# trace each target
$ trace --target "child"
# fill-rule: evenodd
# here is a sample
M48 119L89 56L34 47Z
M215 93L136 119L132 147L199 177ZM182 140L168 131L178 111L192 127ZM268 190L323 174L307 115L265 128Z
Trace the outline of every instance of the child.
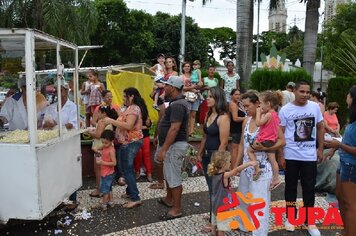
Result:
M192 71L190 79L191 79L191 83L194 85L198 85L201 86L203 85L202 81L200 68L201 64L199 60L195 60L193 63L193 71Z
M250 166L257 166L259 162L255 161L250 161L243 164L237 167L232 170L228 171L230 168L231 154L226 151L219 151L212 154L212 159L208 167L208 175L212 176L212 184L213 198L212 202L213 218L212 216L213 233L212 235L225 235L225 231L231 231L229 224L231 222L231 218L227 220L221 221L217 221L217 211L219 207L224 205L224 198L230 198L231 190L230 178L236 175L244 169ZM215 234L216 230L218 230L217 234Z
M115 175L116 156L113 142L115 137L114 131L110 130L104 130L102 134L101 133L102 148L100 152L102 157L96 157L96 163L101 166L100 171L101 172L100 189L101 194L103 194L103 202L101 206L102 210L107 210L107 207L114 207L112 189L112 185Z
M256 113L256 125L260 128L259 133L254 143L260 143L264 147L272 147L276 143L278 136L280 120L276 111L276 110L281 103L284 96L278 91L266 91L260 94L260 107L257 108ZM282 183L279 177L279 168L276 159L275 155L275 151L271 151L267 153L273 172L273 179L271 185L271 190L275 189L279 185ZM256 159L255 151L251 144L247 151L249 158L253 161L257 160ZM262 172L258 165L255 168L255 172L253 178L254 182L258 179Z
M93 151L96 155L99 151L98 150L102 148L101 134L102 134L104 130L113 130L113 126L111 124L107 125L103 122L104 117L108 117L112 119L117 119L118 115L115 109L110 107L111 106L104 105L100 105L98 111L98 120L96 128L93 129L89 129L88 132L93 139L92 148ZM94 159L94 170L96 178L96 190L90 193L89 196L92 197L100 197L100 166L96 164L96 162Z
M164 77L165 73L165 64L164 66L165 59L165 55L161 53L157 55L157 62L159 62L149 69L152 72L156 74L154 81L155 87L154 102L153 107L157 110L159 110L158 106L158 102L159 98L164 99L164 93L162 81Z

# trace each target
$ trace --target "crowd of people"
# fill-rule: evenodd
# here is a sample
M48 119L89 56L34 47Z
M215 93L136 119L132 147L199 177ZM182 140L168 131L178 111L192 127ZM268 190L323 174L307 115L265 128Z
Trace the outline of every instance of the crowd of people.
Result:
M243 92L240 88L239 77L231 60L226 63L227 71L222 78L221 84L214 76L215 66L208 66L207 75L203 79L199 61L182 63L182 75L178 76L175 59L158 54L157 63L150 70L155 73L154 85L151 96L159 116L153 139L156 149L153 163L151 162L149 129L151 124L146 103L137 89L132 87L125 88L123 92L123 105L112 104L112 94L99 80L97 71L91 69L87 74L88 80L83 83L80 91L86 114L86 124L93 139L93 161L96 179L96 188L89 196L102 198L101 208L105 210L113 205L112 185L116 181L127 188L121 197L129 200L122 206L129 209L139 207L142 203L136 181L140 177L141 159L143 159L147 180L152 183L149 187L153 189L166 189L166 195L156 201L170 209L159 219L170 220L183 216L181 199L183 190L181 174L183 162L188 146L189 137L194 133L198 110L203 130L203 134L198 151L197 158L202 164L209 192L210 212L209 223L203 227L203 231L221 235L230 230L228 222L217 220L217 209L231 192L231 178L239 174L238 191L244 195L250 193L257 198L263 198L266 204L262 214L256 215L261 227L252 232L253 235L267 235L269 230L269 221L271 192L281 184L278 170L283 169L285 174L285 198L287 208L296 208L298 179L301 183L304 208L315 207L315 187L317 183L318 164L332 157L339 149L340 163L335 171L336 192L345 229L345 235L356 235L356 227L352 225L356 215L354 204L356 176L356 128L356 86L352 87L347 96L346 102L350 111L349 123L340 139L340 127L336 114L339 105L334 102L328 103L326 111L319 92L312 92L307 81L288 82L285 91ZM20 93L16 93L6 101L0 112L1 123L8 122L10 129L27 129L26 96L26 83L22 83ZM65 81L61 83L61 108L62 124L68 129L78 128L76 105L68 98L69 86ZM57 125L56 114L50 114L58 106L54 103L46 108L48 116L54 119L42 121L43 128L50 129ZM306 225L310 235L321 235L316 225ZM288 222L288 214L285 226L287 231L294 231L296 226ZM242 200L239 207L247 213L247 207ZM155 167L156 183L152 177L152 163ZM70 197L76 204L76 193ZM241 223L241 230L246 230Z

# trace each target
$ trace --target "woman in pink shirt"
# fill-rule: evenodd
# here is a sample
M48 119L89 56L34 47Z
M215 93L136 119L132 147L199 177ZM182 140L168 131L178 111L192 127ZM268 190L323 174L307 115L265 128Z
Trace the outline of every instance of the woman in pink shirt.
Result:
M334 102L332 102L327 105L327 111L324 112L323 115L325 122L325 132L326 132L333 136L339 136L340 126L336 113L339 107L338 103Z

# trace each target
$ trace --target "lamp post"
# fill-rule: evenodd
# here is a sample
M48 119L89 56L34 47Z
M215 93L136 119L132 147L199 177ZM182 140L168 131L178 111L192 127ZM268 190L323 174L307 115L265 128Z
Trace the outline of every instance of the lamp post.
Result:
M259 31L260 15L260 0L257 0L258 8L257 13L258 17L257 22L257 34L256 41L257 39L256 44L256 71L258 68L258 64L259 58L258 60L259 56L258 58L259 50Z
M185 55L185 30L186 12L186 0L182 0L182 9L181 26L181 34L180 47L180 51L179 58L178 58L180 63L179 68L180 73L182 73L182 69L181 66L184 61Z
M321 66L320 71L321 69L320 76L320 88L322 92L322 88L323 72L323 52L324 36L324 29L325 19L325 15L324 13L326 12L324 12L320 15L323 16L324 14L324 17L322 25L322 40L320 50L320 56Z

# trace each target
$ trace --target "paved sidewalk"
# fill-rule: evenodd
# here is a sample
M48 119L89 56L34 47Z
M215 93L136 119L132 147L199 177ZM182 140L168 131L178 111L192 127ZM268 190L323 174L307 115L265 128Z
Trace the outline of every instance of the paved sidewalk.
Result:
M126 200L119 198L120 194L124 192L125 187L114 186L114 199L116 204L114 208L109 209L104 213L99 207L101 199L88 197L91 191L94 185L94 179L90 178L84 179L84 185L78 193L78 199L80 202L79 214L85 209L91 214L91 218L87 219L77 219L71 214L67 214L61 211L53 212L43 220L37 221L10 220L7 225L0 230L0 235L54 235L57 228L62 231L57 235L154 235L160 236L165 235L208 235L201 232L201 228L207 223L205 219L208 214L209 206L207 188L204 177L193 177L185 181L183 186L184 190L182 199L184 216L174 220L163 222L159 221L159 216L165 213L168 209L157 202L158 198L164 195L164 190L152 190L148 188L149 183L145 182L138 183L138 185L143 202L143 206L133 209L125 209L120 206ZM309 235L305 229L299 229L292 233L286 231L282 229L269 232L269 235L275 236L280 235L292 236ZM272 192L272 201L282 200L284 195L284 185L282 185ZM316 199L316 205L326 208L329 206L325 196L319 195ZM334 236L338 230L321 230L323 236ZM249 234L237 231L226 234L229 235L251 235ZM271 226L273 221L272 215L269 220ZM200 205L199 207L193 206L197 201ZM57 226L59 220L62 224L62 226ZM63 226L66 221L69 225Z

